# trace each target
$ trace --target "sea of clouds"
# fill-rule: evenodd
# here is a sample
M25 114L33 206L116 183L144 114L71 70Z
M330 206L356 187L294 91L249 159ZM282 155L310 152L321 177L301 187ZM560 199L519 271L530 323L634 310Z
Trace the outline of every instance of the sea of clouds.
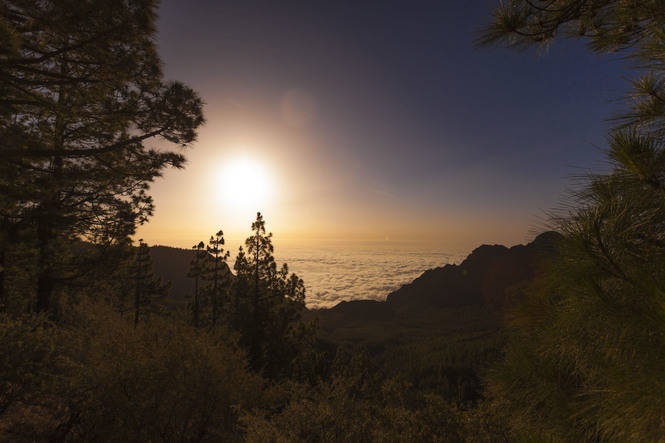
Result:
M331 307L342 301L362 299L384 300L389 293L412 281L426 270L451 263L457 263L462 257L458 254L413 245L376 242L375 244L334 244L312 247L280 247L276 249L276 258L279 263L287 262L290 271L296 273L304 279L307 291L307 306L314 309Z

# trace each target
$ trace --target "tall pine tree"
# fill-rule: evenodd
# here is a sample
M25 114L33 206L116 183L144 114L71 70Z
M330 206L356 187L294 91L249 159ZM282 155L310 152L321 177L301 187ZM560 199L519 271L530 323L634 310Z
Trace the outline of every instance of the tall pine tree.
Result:
M190 269L187 276L194 280L194 286L191 307L193 318L193 325L197 328L201 326L202 306L202 298L204 291L205 277L209 270L209 257L203 240L196 245L193 246L194 256L190 264Z
M154 38L157 2L149 0L115 1L111 0L9 1L0 3L0 136L0 227L6 232L0 239L7 242L8 232L26 232L26 236L35 238L37 269L35 311L47 311L52 308L54 291L62 277L58 248L74 239L83 239L98 244L109 244L127 237L152 214L153 203L147 192L149 183L167 166L181 167L185 157L174 151L147 147L148 140L159 140L185 147L195 141L197 128L203 123L201 99L182 83L164 83Z
M208 279L211 282L210 287L210 294L212 309L212 327L216 326L219 320L220 312L220 303L223 301L222 294L226 294L228 284L230 283L230 277L226 261L230 254L224 248L225 243L222 229L209 239L209 244L206 248L212 262L210 269Z
M266 233L265 220L261 214L257 212L257 217L251 227L253 234L245 240L246 254L241 246L234 267L236 274L232 288L233 299L230 308L231 325L240 334L240 343L246 347L250 361L254 369L271 378L281 378L293 375L292 367L298 357L309 350L314 334L312 327L303 323L301 318L305 307L305 289L303 281L294 274L290 274L285 264L278 273L273 253L272 234Z
M490 390L510 419L515 439L550 439L572 441L661 441L665 435L665 386L662 381L665 358L665 139L665 7L663 1L602 0L512 0L500 3L479 42L486 44L506 44L513 47L543 46L559 36L585 38L592 50L601 53L619 51L634 61L640 73L628 100L629 108L608 138L608 156L613 169L609 173L590 176L586 186L576 192L571 210L554 217L553 223L564 235L560 258L552 264L552 270L530 290L513 316L511 337L504 360L491 377Z
M142 317L146 317L151 307L154 307L154 303L156 299L166 296L169 286L162 283L160 278L155 276L153 270L153 264L150 255L148 245L140 238L138 248L136 248L135 257L133 268L134 292L133 302L134 320L135 329Z

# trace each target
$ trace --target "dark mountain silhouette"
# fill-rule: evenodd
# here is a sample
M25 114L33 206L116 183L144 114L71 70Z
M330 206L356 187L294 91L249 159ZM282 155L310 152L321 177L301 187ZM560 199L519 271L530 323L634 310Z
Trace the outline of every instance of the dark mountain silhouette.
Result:
M477 248L459 265L448 265L427 271L413 281L388 295L386 303L398 310L405 309L425 309L483 304L493 307L502 307L507 301L507 290L516 285L530 281L543 260L554 252L554 244L560 235L554 232L546 232L538 236L528 245L519 245L509 248L499 245L483 245Z
M538 236L530 243L509 248L499 245L483 245L477 248L459 265L448 265L426 271L412 282L389 294L385 302L363 300L342 302L332 308L314 312L327 339L337 341L364 342L368 344L384 343L405 336L437 334L452 332L489 331L497 329L503 309L510 304L511 295L521 287L528 285L547 258L555 254L555 245L560 235L554 232L546 232Z
M188 295L192 293L193 287L193 280L187 277L187 273L194 255L194 251L188 249L184 249L164 246L152 246L150 249L150 255L153 262L155 275L161 278L163 282L171 282L168 298L169 302L177 304L184 304Z
M150 248L150 253L153 263L155 275L161 278L163 282L171 282L169 293L167 300L171 305L181 305L186 303L189 297L193 292L194 279L187 277L191 261L194 257L194 251L189 249L184 249L165 246L154 246ZM230 269L226 266L226 273L230 273Z

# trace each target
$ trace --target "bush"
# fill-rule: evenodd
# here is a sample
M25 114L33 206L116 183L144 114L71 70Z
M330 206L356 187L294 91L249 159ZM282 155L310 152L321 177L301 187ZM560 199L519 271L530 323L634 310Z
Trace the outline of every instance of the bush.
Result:
M240 409L254 406L261 396L262 380L247 370L244 356L221 336L198 331L178 320L156 319L135 329L104 305L90 305L83 309L73 324L56 326L39 323L41 319L32 317L16 320L2 319L0 325L2 373L5 383L2 394L3 404L9 403L0 414L0 437L10 439L145 441L154 440L210 441L239 439L238 417Z

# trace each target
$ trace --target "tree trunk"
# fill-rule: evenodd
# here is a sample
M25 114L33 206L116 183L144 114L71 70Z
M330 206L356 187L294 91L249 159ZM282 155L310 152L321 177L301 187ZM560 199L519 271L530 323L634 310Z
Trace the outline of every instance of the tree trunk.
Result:
M255 299L258 300L259 273L260 255L260 236L259 231L257 231L256 238L255 264L255 271L254 275L255 279Z
M52 296L55 284L52 272L54 256L52 250L57 234L59 207L59 194L58 190L61 184L63 165L63 159L61 154L64 149L64 136L66 125L63 115L66 110L66 87L63 83L59 88L56 104L56 111L53 146L54 154L52 161L52 188L46 190L46 195L41 208L43 212L38 222L38 235L39 249L36 312L47 312L52 306ZM60 74L66 76L68 72L68 64L63 55L60 66ZM66 46L70 43L66 38L62 45Z
M215 263L213 279L212 305L213 312L212 313L212 323L213 327L216 326L217 318L218 314L217 297L217 292L218 270L218 259L216 255L215 259Z
M194 303L194 324L195 328L199 328L199 292L198 287L199 283L199 279L198 275L195 279Z

